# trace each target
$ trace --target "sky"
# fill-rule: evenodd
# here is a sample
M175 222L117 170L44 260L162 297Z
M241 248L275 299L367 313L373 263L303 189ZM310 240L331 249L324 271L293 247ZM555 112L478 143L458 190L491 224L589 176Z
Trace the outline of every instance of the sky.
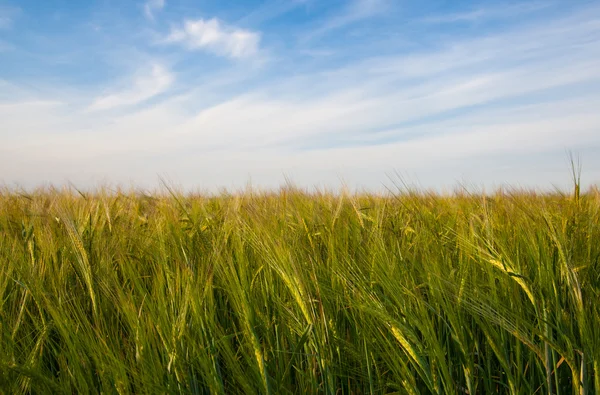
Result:
M600 182L600 2L588 0L535 1L451 0L146 0L134 1L0 0L0 185L30 187L71 183L82 188L104 185L155 187L162 179L186 189L276 188L288 182L307 188L387 189L401 181L425 188L446 189L460 184L492 189L504 185L535 188L564 187L570 185L568 152L574 152L583 162L583 186Z

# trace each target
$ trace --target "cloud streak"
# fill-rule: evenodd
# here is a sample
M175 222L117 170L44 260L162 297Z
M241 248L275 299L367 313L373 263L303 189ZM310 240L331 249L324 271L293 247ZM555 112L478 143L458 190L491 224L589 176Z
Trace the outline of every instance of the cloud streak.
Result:
M145 17L149 20L154 21L155 17L155 13L161 10L165 7L165 0L148 0L144 5L144 13Z
M3 15L0 15L0 29L7 29L11 27L12 25L12 19L7 16Z
M95 99L89 107L89 111L95 111L108 110L120 107L136 105L166 91L171 85L174 80L173 74L163 66L158 64L154 64L149 72L141 73L134 77L131 86L117 92L101 96Z
M493 19L500 19L514 17L520 17L527 14L537 12L549 7L551 5L547 2L530 2L528 3L504 4L501 6L492 6L475 8L470 10L457 13L451 13L443 15L437 15L423 18L421 22L437 24L446 24L466 22L470 23Z
M390 0L351 0L348 4L341 12L332 16L323 22L322 25L304 36L303 40L307 41L315 39L328 33L355 23L383 14L390 6Z
M231 58L246 58L257 54L261 38L260 34L256 32L232 26L227 25L215 18L206 20L202 19L184 21L183 26L179 28L172 29L169 35L165 38L164 42L180 44L190 50L203 50L208 51L217 55L224 56Z

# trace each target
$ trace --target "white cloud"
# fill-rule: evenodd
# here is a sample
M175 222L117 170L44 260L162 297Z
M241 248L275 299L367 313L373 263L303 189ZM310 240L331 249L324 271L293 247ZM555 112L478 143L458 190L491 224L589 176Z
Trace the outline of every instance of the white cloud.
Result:
M215 18L207 20L203 19L185 21L182 28L173 29L165 40L168 43L181 43L191 50L201 49L209 51L218 55L234 58L239 58L248 57L254 55L259 51L260 37L259 33L223 24L222 22Z
M272 147L294 147L299 145L309 148L324 146L369 143L369 140L401 140L406 135L426 136L437 131L442 131L438 121L425 127L419 127L413 124L429 123L428 118L453 111L502 100L514 99L540 91L591 81L600 81L600 61L593 64L578 63L568 66L553 64L553 73L541 69L458 76L430 84L419 84L414 87L406 87L397 91L369 85L370 81L353 90L345 90L339 87L337 91L321 96L315 93L302 100L256 95L242 96L204 110L178 129L201 140L207 149L216 149L237 147L244 150L261 149ZM593 112L589 105L580 103L584 113ZM410 124L414 125L399 127L389 131L389 125ZM459 125L457 132L470 126L467 121ZM488 124L500 121L491 114ZM600 118L590 118L596 122L600 128ZM298 92L302 92L301 86L296 86ZM563 112L561 116L567 116L570 112ZM388 135L378 136L379 131ZM481 111L472 109L473 114Z
M154 63L151 69L150 73L146 73L135 76L131 86L120 91L99 97L95 99L89 108L91 111L112 109L117 107L134 105L140 103L166 91L171 85L174 80L174 76L163 66Z
M386 179L386 173L395 169L417 173L426 184L449 185L462 175L476 175L472 169L483 168L483 162L495 157L498 164L518 166L518 158L546 159L499 179L498 169L488 165L474 182L485 181L492 177L508 182L522 181L536 184L562 180L544 178L539 175L561 159L565 148L579 149L600 145L597 129L600 125L600 116L597 112L600 100L591 96L514 109L495 109L477 110L451 119L404 127L385 136L365 132L360 136L361 129L376 124L377 110L366 114L360 109L366 101L341 95L313 102L289 102L248 97L212 108L192 118L179 111L175 103L165 102L132 114L94 123L84 134L81 125L71 125L68 133L58 133L63 127L55 115L41 113L31 104L6 109L6 113L37 114L42 118L36 124L40 131L36 136L16 135L5 144L11 151L0 153L0 179L8 177L25 180L72 181L89 186L103 178L116 182L156 185L158 174L171 175L186 186L243 186L250 176L259 185L274 186L283 181L282 173L304 186L321 184L338 185L340 175L353 186L379 187ZM599 168L584 155L586 175L600 176ZM365 138L391 137L392 141L365 145ZM341 138L342 146L322 144L329 138ZM394 106L390 102L381 114L387 117ZM133 164L144 162L143 169ZM357 144L345 145L358 138ZM517 177L530 174L531 179ZM355 130L347 127L357 123ZM55 119L46 125L45 119ZM547 156L556 151L559 156ZM49 111L53 106L39 109ZM421 105L431 106L422 100Z
M165 4L165 0L148 0L144 5L144 14L148 20L154 20L154 14L158 11L162 10L164 8Z

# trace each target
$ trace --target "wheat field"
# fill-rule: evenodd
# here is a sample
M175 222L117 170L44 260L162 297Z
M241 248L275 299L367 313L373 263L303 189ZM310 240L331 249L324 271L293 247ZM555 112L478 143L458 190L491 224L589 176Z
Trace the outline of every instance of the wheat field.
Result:
M153 194L103 189L91 192L46 188L28 192L5 188L0 193L0 393L58 393L372 394L388 393L409 394L600 394L600 192L595 188L580 194L578 184L571 193L503 189L489 195L460 191L449 196L406 188L386 194L310 192L288 186L274 192L249 191L216 195L181 193L170 188Z

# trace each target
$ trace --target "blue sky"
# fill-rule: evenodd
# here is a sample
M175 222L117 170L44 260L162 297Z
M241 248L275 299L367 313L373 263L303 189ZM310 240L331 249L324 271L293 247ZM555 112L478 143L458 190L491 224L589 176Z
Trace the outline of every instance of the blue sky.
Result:
M582 0L550 1L266 0L230 1L206 0L74 1L0 0L0 182L25 186L71 182L83 187L105 183L156 187L160 176L187 188L240 188L249 182L260 187L277 187L289 179L301 186L382 189L394 172L425 187L452 187L458 182L490 187L506 184L539 187L569 184L566 151L571 149L583 158L585 184L600 182L600 2Z

